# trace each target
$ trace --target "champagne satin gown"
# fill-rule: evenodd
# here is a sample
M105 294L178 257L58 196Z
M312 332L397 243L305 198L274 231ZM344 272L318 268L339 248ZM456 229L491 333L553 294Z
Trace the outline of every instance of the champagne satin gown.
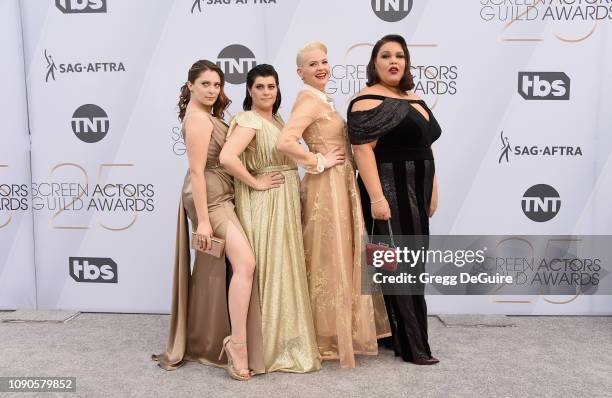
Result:
M255 190L235 179L235 195L236 211L255 253L256 259L256 271L261 309L264 359L266 372L280 371L302 373L318 370L321 366L317 348L308 293L300 217L299 180L296 164L276 150L277 139L280 132L276 126L253 111L237 113L230 125L229 136L239 126L255 129L255 137L240 157L250 173L256 176L264 173L281 172L286 180L280 187L262 191Z
M226 257L217 258L197 251L193 270L191 274L190 237L188 219L192 222L193 231L197 230L198 220L192 193L192 186L189 172L187 172L183 186L178 210L170 327L167 352L159 355L153 355L152 359L158 361L158 365L165 370L175 370L187 361L193 361L212 366L227 367L227 358L218 359L224 337L230 334L230 323L227 300L227 289L232 268L226 266ZM208 114L213 125L213 129L209 145L206 164L204 169L207 191L208 212L214 236L225 239L228 225L232 223L239 231L244 232L234 210L234 200L233 179L219 164L219 154L225 142L228 126L221 120ZM264 373L263 348L261 329L261 319L257 281L254 279L247 321L247 339L249 359L249 367L256 373Z
M302 137L311 152L325 154L335 147L344 148L346 156L345 162L317 174L307 173L301 184L302 221L310 297L313 313L318 346L323 360L338 360L342 368L355 368L355 355L376 355L378 351L377 338L390 337L390 328L382 294L362 295L362 253L365 243L364 224L359 194L344 120L328 101L325 94L307 85L298 95L289 121L282 131L296 142ZM300 152L307 155L302 148L296 148L296 155Z

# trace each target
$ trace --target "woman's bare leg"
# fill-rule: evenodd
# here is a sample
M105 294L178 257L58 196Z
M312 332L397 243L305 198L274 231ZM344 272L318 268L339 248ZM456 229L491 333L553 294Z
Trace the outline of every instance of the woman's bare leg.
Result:
M246 343L247 335L246 331L247 317L251 295L252 286L255 267L255 258L249 243L247 239L233 223L229 222L226 234L226 245L225 250L228 258L232 265L233 273L229 286L228 301L229 311L231 326L231 341L235 343ZM246 344L233 344L230 342L228 348L234 360L236 369L248 369L248 354Z

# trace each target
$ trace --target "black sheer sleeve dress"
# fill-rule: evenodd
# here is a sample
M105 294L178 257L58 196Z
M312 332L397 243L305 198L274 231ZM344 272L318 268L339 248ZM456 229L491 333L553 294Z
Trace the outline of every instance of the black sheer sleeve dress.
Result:
M441 128L424 101L400 99L375 95L364 95L354 99L349 105L347 118L349 138L353 145L365 144L378 139L374 152L382 188L391 210L391 226L394 235L429 235L429 220L428 211L431 199L435 169L431 144L441 136ZM386 346L394 350L396 355L409 362L415 362L431 360L431 351L428 342L427 319L427 309L424 295L384 295L385 301L393 336L381 342ZM373 222L368 204L370 200L362 180L358 177L358 184L360 192L367 231L371 231ZM369 110L352 112L353 103L365 99L374 99L382 101L379 105ZM389 235L388 224L384 222L376 222L374 226L374 235ZM420 104L427 112L428 119L412 104Z

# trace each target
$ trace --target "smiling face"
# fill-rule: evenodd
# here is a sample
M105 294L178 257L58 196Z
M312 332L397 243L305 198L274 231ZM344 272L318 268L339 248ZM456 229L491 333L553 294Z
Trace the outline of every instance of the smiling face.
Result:
M264 77L260 76L255 79L253 85L249 88L249 92L252 98L252 103L253 107L265 112L272 110L277 97L278 88L274 76L266 76Z
M197 101L206 107L212 107L216 101L221 91L221 80L218 73L207 69L198 76L193 83L188 82L188 87L191 92L191 97L190 101Z
M304 53L302 56L302 64L298 69L298 73L305 83L310 85L322 91L329 79L330 75L330 69L326 53L320 49L314 49Z
M376 71L382 83L388 86L398 86L404 74L406 66L406 56L400 44L396 42L390 41L381 46L376 58L375 65Z

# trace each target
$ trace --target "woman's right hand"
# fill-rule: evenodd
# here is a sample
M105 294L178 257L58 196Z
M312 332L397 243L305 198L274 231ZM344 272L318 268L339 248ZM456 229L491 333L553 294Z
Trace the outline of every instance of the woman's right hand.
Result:
M345 160L345 156L344 152L341 148L335 147L328 152L324 155L325 159L325 164L323 168L328 169L344 162Z
M381 201L371 204L371 214L373 219L378 220L387 220L391 218L391 213L389 205L386 199L381 200Z
M255 190L262 191L278 187L284 183L284 176L280 173L274 173L272 174L265 174L260 176L256 179L257 181L255 186L253 187Z
M212 247L212 242L213 230L210 221L204 221L199 223L196 232L199 238L200 250L210 250Z

